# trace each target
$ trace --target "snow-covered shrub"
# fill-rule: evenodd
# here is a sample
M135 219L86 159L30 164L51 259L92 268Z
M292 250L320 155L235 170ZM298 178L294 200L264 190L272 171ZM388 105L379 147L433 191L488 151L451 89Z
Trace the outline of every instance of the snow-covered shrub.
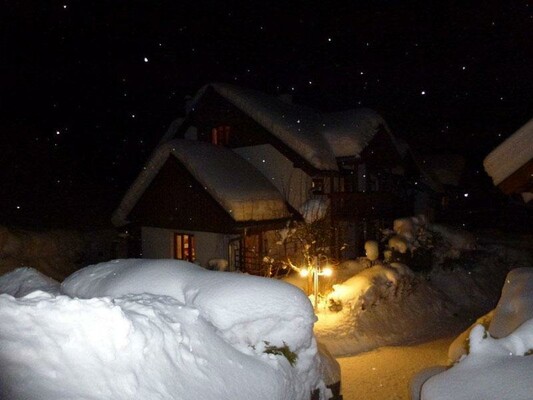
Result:
M333 285L333 292L329 294L329 299L333 300L333 304L341 304L352 309L357 308L364 310L377 304L384 299L389 299L399 295L400 292L408 290L413 284L413 274L409 271L408 267L396 263L391 265L376 265L364 270L341 284Z
M476 249L475 238L471 233L461 230L436 224L429 224L423 216L396 219L393 224L393 230L387 229L382 231L383 239L387 246L387 260L408 264L414 271L427 271L436 265L450 266L456 260L465 253Z
M43 398L60 400L94 398L101 400L128 400L134 398L172 400L188 398L211 400L247 399L308 400L311 392L321 388L321 400L326 400L326 389L320 374L320 360L312 328L316 318L309 300L300 290L283 282L242 274L232 274L210 271L183 261L159 260L117 260L84 268L67 278L61 286L62 295L37 291L20 298L5 294L0 295L0 398L19 399Z
M334 251L331 245L335 231L327 217L329 207L324 214L320 214L320 218L306 221L293 221L288 223L285 229L278 231L277 248L269 249L270 253L263 261L265 270L277 271L277 276L288 275L283 278L293 282L303 289L312 287L312 274L307 275L305 284L302 284L301 279L295 275L303 270L311 271L316 268L338 266L338 261L333 257ZM321 287L331 280L321 279ZM320 292L324 293L332 287L321 288Z
M366 241L365 244L365 250L366 256L371 262L376 261L379 257L379 247L378 242L374 241Z
M229 265L228 260L219 258L213 258L215 259L210 259L208 262L208 269L212 270L221 271L226 271Z

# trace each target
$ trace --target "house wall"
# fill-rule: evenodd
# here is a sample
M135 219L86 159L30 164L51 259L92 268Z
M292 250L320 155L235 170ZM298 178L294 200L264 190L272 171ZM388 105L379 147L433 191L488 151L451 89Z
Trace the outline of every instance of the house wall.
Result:
M183 230L177 230L149 227L142 227L141 233L142 241L142 257L147 259L174 258L174 233L193 234L195 238L195 243L196 263L206 268L209 260L215 258L228 259L228 246L229 240L236 235L227 235L215 233Z
M280 192L292 207L298 210L303 203L309 198L311 192L312 182L312 178L299 168L295 168L292 162L269 144L253 146L243 147L232 149L237 153L257 168L263 175L267 177L270 181Z

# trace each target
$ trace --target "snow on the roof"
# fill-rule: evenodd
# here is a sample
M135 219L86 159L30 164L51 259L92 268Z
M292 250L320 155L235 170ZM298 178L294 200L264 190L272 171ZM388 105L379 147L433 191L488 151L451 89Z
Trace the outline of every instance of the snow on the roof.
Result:
M373 110L363 108L325 114L323 116L320 131L329 144L335 156L339 157L359 155L382 126L386 128L386 124L382 117Z
M498 185L522 166L533 159L533 118L488 154L484 160L483 165L488 175L492 178L494 185Z
M227 84L210 84L214 90L248 115L267 130L271 132L296 152L301 155L316 168L320 170L338 170L334 155L330 151L327 141L318 132L317 127L321 121L320 114L308 108L287 103L275 97L251 90Z
M303 106L292 104L277 97L271 96L256 91L238 87L228 84L215 83L203 87L196 96L193 103L198 102L208 87L212 87L215 91L253 119L303 157L313 166L320 170L338 170L335 157L359 155L382 125L386 127L385 121L375 112L369 109L351 110L340 112L324 114Z
M189 140L173 140L158 148L134 183L127 192L118 208L113 215L113 223L118 226L124 225L127 221L127 217L140 197L155 177L170 155L175 156L205 189L230 215L236 222L270 220L290 217L290 214L282 196L272 184L253 166L230 149L208 143Z

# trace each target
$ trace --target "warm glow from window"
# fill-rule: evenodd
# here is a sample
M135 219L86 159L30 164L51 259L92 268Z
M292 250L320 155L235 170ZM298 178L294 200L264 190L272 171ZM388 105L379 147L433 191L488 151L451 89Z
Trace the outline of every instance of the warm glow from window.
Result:
M193 262L195 259L195 244L194 235L177 233L174 236L174 258L176 259L185 260Z
M211 134L211 140L212 144L224 146L226 146L229 144L230 134L231 129L230 126L224 125L212 129Z

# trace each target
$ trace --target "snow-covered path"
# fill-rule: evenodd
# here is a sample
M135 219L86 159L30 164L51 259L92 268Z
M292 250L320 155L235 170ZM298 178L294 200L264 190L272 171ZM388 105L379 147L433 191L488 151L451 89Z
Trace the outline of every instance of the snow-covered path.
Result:
M345 400L409 400L409 383L412 376L424 368L447 363L447 351L454 338L447 338L412 346L384 347L368 352L349 357L343 357L337 358L341 366L342 382L342 392Z

